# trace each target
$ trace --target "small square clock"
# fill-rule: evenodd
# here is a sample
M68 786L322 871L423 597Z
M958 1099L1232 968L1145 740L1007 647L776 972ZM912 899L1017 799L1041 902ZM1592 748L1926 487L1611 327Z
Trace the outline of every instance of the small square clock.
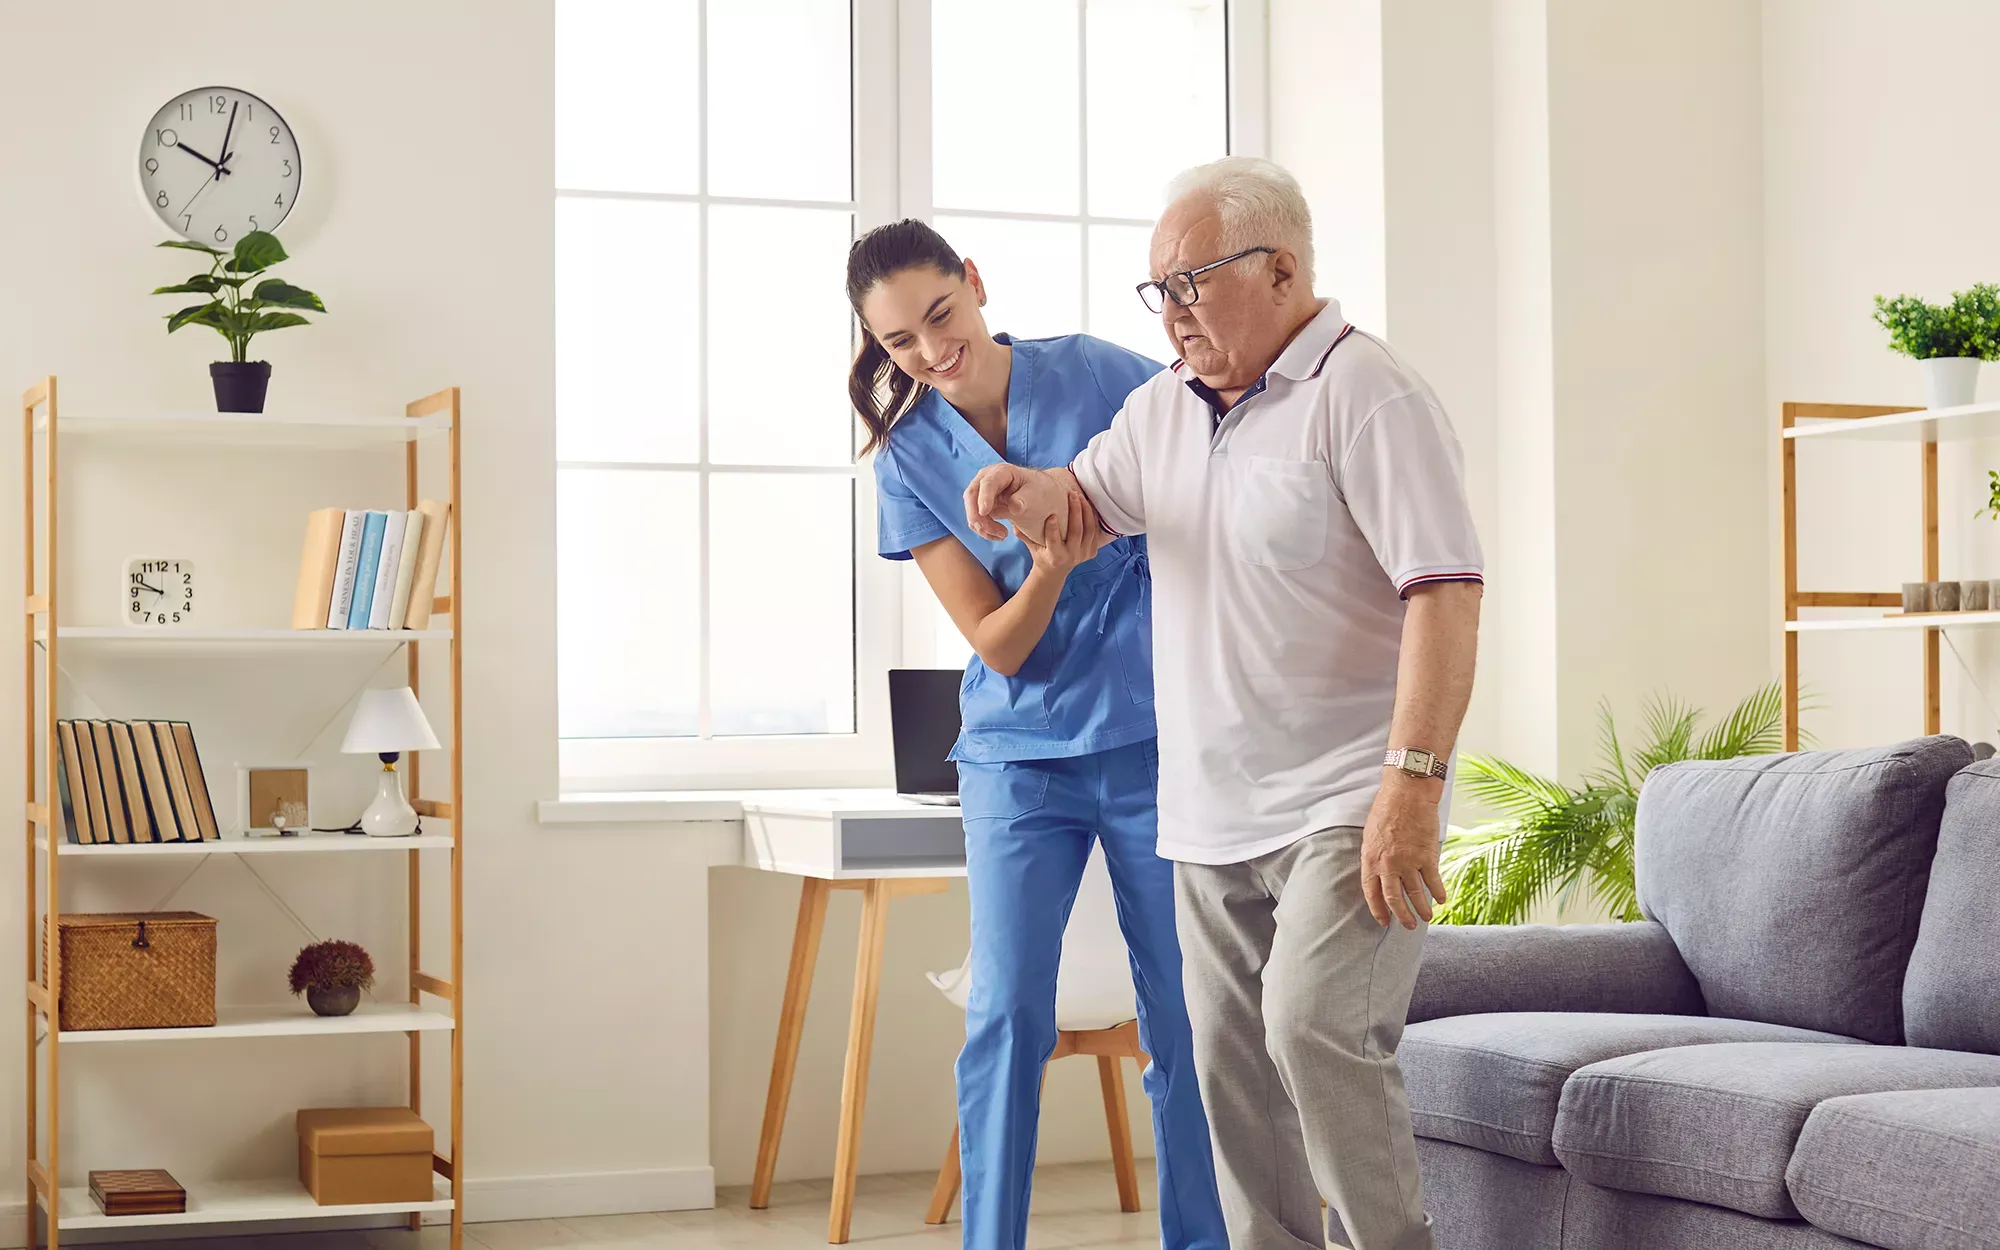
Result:
M121 591L125 606L121 615L128 627L143 628L186 626L192 623L196 600L197 580L194 562L185 559L133 557L125 562Z

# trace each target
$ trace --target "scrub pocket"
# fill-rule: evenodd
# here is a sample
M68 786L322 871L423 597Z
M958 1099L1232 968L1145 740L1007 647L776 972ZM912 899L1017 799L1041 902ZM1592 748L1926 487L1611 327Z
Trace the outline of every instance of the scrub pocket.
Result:
M1295 571L1318 564L1325 552L1329 514L1334 494L1325 464L1319 461L1294 461L1258 456L1232 457L1232 495L1229 512L1229 538L1232 552L1245 563L1281 571Z
M1039 730L1049 728L1051 723L1045 700L1046 681L1042 678L1008 677L996 673L982 663L975 662L969 665L961 686L960 704L963 730L970 732L985 730ZM1043 657L1031 653L1028 663L1032 666Z
M1045 805L1050 778L1047 770L1028 764L1010 762L988 763L960 761L958 765L961 812L963 821L987 819L1010 820L1030 814Z

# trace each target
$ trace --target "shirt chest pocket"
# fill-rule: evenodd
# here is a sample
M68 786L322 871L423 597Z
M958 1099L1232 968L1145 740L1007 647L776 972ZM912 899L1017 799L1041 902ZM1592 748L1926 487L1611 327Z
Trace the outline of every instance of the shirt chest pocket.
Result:
M1282 571L1300 570L1316 564L1324 557L1333 491L1325 464L1317 460L1297 461L1257 456L1231 458L1231 490L1227 518L1228 537L1234 556L1247 563Z

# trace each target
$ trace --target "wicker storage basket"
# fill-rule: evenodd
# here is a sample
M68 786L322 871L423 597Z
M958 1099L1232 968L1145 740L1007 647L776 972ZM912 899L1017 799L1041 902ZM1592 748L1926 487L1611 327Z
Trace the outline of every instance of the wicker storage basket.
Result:
M61 981L58 1012L60 1028L65 1031L214 1026L216 1022L216 920L203 914L184 912L76 914L59 915L57 922L61 952Z

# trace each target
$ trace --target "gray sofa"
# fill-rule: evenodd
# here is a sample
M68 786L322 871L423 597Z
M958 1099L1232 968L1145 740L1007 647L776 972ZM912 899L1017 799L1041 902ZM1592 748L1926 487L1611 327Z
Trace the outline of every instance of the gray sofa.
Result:
M1401 1051L1427 1197L1443 1250L1819 1250L1860 1245L1903 1250L2000 1250L2000 759L1978 763L1958 738L1930 737L1885 748L1675 765L1653 773L1638 805L1637 880L1645 921L1621 926L1433 928Z

